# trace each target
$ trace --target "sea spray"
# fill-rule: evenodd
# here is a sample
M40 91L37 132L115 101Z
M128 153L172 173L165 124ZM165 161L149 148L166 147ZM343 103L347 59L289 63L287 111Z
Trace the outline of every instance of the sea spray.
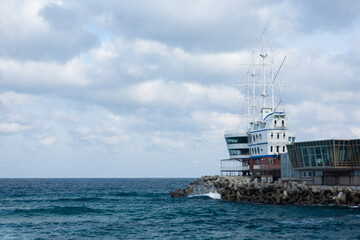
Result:
M221 199L221 194L220 194L216 191L212 191L204 194L193 195L189 195L189 197L208 197L212 199L219 199L217 200Z

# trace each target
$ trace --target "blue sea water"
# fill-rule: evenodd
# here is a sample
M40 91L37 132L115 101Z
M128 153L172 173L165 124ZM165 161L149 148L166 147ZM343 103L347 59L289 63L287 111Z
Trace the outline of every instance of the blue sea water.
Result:
M0 179L0 239L360 239L360 209L343 207L307 206L290 206L268 205L233 202L213 199L206 197L195 197L172 199L168 193L180 187L186 187L193 179Z

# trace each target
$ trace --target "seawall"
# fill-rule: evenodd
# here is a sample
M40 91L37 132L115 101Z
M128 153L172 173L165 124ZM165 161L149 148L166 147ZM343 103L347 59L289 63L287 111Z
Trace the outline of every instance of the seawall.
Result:
M360 206L360 191L348 186L312 186L305 183L291 182L283 182L279 180L273 183L259 183L257 179L253 180L249 177L239 176L204 176L192 183L186 189L180 189L170 192L170 196L174 198L205 194L211 192L216 192L221 194L221 199L235 201L243 201L268 204L281 204L285 205L289 204L304 205L326 205L349 206Z

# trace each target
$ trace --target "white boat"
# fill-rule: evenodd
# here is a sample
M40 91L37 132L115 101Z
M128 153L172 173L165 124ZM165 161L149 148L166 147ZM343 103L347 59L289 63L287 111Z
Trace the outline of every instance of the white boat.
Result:
M295 132L288 130L288 119L285 111L278 111L280 103L275 106L275 89L276 79L281 69L286 58L286 55L276 70L273 58L268 51L265 32L262 35L261 43L259 52L253 51L252 61L247 71L247 79L244 85L246 94L245 101L247 109L247 128L235 131L227 131L224 135L229 153L230 158L221 160L221 175L252 175L256 177L268 178L271 179L280 177L281 164L279 155L287 152L286 145L295 142Z

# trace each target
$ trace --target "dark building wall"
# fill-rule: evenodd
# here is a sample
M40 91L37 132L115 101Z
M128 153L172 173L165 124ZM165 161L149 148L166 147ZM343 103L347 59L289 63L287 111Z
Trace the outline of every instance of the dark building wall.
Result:
M287 146L289 157L293 168L303 168L310 167L308 168L321 167L360 167L360 138L355 140L328 140L318 141L300 142L292 144Z
M360 139L355 139L353 140L325 140L319 141L299 142L287 146L290 161L293 168L300 171L300 180L315 184L336 185L360 185Z

